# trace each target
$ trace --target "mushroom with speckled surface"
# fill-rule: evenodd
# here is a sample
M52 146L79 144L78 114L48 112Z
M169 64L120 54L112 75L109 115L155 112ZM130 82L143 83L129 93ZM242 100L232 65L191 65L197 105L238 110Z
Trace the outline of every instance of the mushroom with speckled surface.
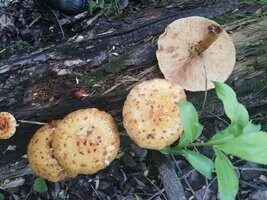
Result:
M39 129L36 132L32 138L28 146L28 151L27 153L29 162L32 169L36 175L48 180L54 182L60 181L65 179L74 177L78 174L68 171L61 166L55 158L53 154L52 141L52 137L59 121L53 121L43 126Z
M16 126L17 126L16 120L13 115L7 112L0 112L0 139L7 139L11 137L15 134L16 130Z
M186 100L186 96L184 90L180 86L176 85L165 79L153 79L151 80L145 81L135 86L128 95L123 107L123 125L131 139L138 145L143 148L158 150L170 145L178 139L182 132L181 122L179 114L178 104L179 100Z
M191 91L203 91L214 88L212 81L217 81L224 82L230 75L233 70L236 58L236 51L233 42L228 34L222 28L219 24L212 20L201 17L194 16L176 20L167 26L164 33L159 37L158 44L158 48L156 54L161 72L163 73L165 78L176 84L180 85L183 89ZM207 87L206 84L206 76L207 78Z
M61 165L65 168L73 172L80 174L93 174L107 167L115 158L119 150L120 142L119 132L111 115L95 108L89 108L87 109L82 109L68 114L58 125L54 135L52 144L55 156Z

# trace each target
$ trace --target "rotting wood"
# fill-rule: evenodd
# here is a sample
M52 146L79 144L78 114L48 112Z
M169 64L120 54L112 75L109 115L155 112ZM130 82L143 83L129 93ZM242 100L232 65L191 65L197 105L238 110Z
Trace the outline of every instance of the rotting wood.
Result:
M163 184L167 195L169 200L185 200L187 199L184 192L183 187L179 178L172 165L171 161L165 156L158 152L155 152L155 156L154 156L157 161L159 172Z
M0 77L0 87L4 86L6 82L8 87L6 90L1 90L0 103L1 110L9 110L21 119L25 119L37 121L42 121L46 122L52 119L62 118L67 113L80 108L87 107L96 107L111 112L112 115L120 120L121 108L128 91L123 91L119 93L112 93L105 96L97 95L87 98L82 101L68 97L60 98L53 102L35 102L34 106L31 101L23 102L25 93L24 86L28 87L38 83L42 78L47 77L52 73L52 78L55 77L64 80L63 76L58 76L53 73L52 63L62 62L61 57L51 58L42 62L43 54L52 51L48 48L36 57L37 63L33 59L27 64L19 67L15 65L13 67L11 60L9 64L15 70L7 71L2 75L14 75L18 71L23 69L26 74L36 67L38 68L33 80L29 81L28 76L25 75L25 79L19 79L18 83L22 85L18 89L16 84L12 86L12 81ZM266 89L263 88L267 80L266 72L262 66L255 66L251 63L247 64L247 61L240 59L237 63L236 67L232 75L228 81L236 90L241 101L249 108L254 110L259 109L267 113L266 107L267 99ZM16 151L8 151L5 155L1 155L1 161L4 167L0 169L5 170L4 176L0 176L0 180L7 178L20 176L21 174L30 173L28 166L20 167L20 160L15 164L19 166L10 168L8 160L16 159L21 155L25 153L27 142L33 133L39 126L21 124L15 137L7 141L0 141L0 150L3 151L10 144L19 146ZM126 48L127 52L132 50L130 58L127 53L113 59L109 58L110 55L105 56L105 61L110 60L110 63L116 62L122 57L124 58L122 68L116 73L120 74L123 71L134 68L138 70L144 69L143 65L148 66L154 65L156 61L154 56L155 50L155 46L141 43L132 47ZM105 72L111 75L115 69L108 63L98 66L99 64L94 65L90 62L82 66L75 66L71 71L76 73L76 69L81 68L86 68L90 73ZM223 112L217 101L213 100L212 91L209 97L206 110L216 115L221 116ZM197 105L201 103L201 93L189 93L189 99ZM150 52L143 56L139 52L145 48ZM263 56L259 56L259 60L262 64L267 63ZM62 69L67 69L68 61L64 64ZM55 47L56 51L64 46L59 45ZM208 114L203 118L215 117ZM163 30L165 24L158 25ZM11 87L17 91L10 93ZM158 75L157 67L154 72ZM26 60L32 58L31 54ZM65 62L67 57L62 57ZM108 40L106 35L103 39ZM82 63L81 61L77 60L75 62ZM140 42L144 38L139 38ZM6 97L1 96L5 93ZM82 48L86 48L85 44ZM22 59L24 64L26 61ZM13 169L17 169L15 173ZM0 67L3 71L4 68Z
M155 55L155 46L144 43L144 39L152 36L156 36L163 31L167 24L178 18L193 15L198 15L208 17L213 17L235 9L236 3L225 2L221 3L215 2L212 4L202 4L204 7L197 8L189 3L189 10L182 10L178 7L170 8L167 13L165 8L160 8L147 11L145 15L133 20L131 25L128 20L119 20L113 23L118 23L122 29L108 34L89 38L85 36L81 42L69 41L53 46L38 50L30 54L24 55L15 55L0 61L0 109L13 113L17 119L45 122L54 119L59 119L68 113L74 110L85 107L97 107L106 111L119 110L125 97L121 95L102 96L94 95L81 101L73 98L73 89L64 88L63 82L67 79L76 77L75 73L81 73L84 75L100 72L111 74L115 72L119 74L120 70L124 70L134 67L143 66L147 64L156 62ZM26 153L26 146L31 136L38 126L33 126L25 124L21 124L18 128L17 134L7 142L0 140L0 151L4 151L9 143L17 146L17 150L13 152L6 152L6 154L1 156L0 163L7 162L20 156ZM129 58L123 58L123 63L121 64L117 57L113 55L111 51L114 45L117 48L124 47L122 51L127 52L120 57L129 55ZM52 97L39 98L43 100L38 101L38 97L46 96ZM118 69L118 62L122 69ZM199 5L196 0L195 6Z

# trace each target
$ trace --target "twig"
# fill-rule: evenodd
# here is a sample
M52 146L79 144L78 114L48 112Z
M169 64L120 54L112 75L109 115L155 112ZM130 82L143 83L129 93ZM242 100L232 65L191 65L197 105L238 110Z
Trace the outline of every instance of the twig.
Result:
M265 190L266 192L267 188L267 187L260 186L250 183L247 182L242 180L239 180L240 184L241 184L254 188L258 190Z
M56 19L58 24L61 31L62 37L62 39L65 39L65 35L63 29L57 16L55 12L51 7L50 9L54 15Z
M207 186L205 190L205 192L203 196L202 200L205 200L207 193L208 190L211 185L217 178L216 176Z
M152 196L148 199L146 200L151 200L155 197L161 194L164 194L162 193L166 190L164 188L162 189L157 192Z
M185 200L187 199L185 195L184 189L181 183L181 181L177 174L177 173L173 167L173 165L171 162L170 158L163 155L156 151L152 152L154 153L153 157L158 158L156 159L159 172L163 185L165 189L166 195L169 200Z
M148 177L144 176L159 191L157 193L160 192L160 194L164 197L165 200L168 200L167 197L164 194L163 192L165 189L164 188L161 190ZM161 193L160 191L162 191ZM163 191L162 190L163 190Z
M215 117L226 124L227 125L229 125L229 123L225 120L219 116L212 113L208 111L204 111L210 115L213 115L211 116Z
M21 123L32 124L40 125L44 125L47 123L34 121L23 120L19 120L17 121Z
M177 163L175 158L173 154L171 154L171 158L175 165L176 171L180 174L178 175L182 174L182 170L181 169ZM187 179L187 177L183 177L184 180L186 184L195 198L196 199L198 199L193 189Z
M267 86L264 87L258 91L253 95L251 99L252 99L258 94L267 88Z
M37 18L32 21L28 27L29 28L41 18L41 16L40 14Z
M33 186L32 186L29 193L27 195L24 200L27 200L30 195L31 194L33 190Z
M236 169L243 171L254 171L267 172L267 169L263 168L251 168L247 167L249 168L245 167L233 167Z
M102 200L102 199L99 195L95 188L91 185L91 187L94 191L99 199Z
M200 55L202 59L203 63L204 72L205 78L205 91L204 98L202 106L200 113L201 116L202 114L206 103L207 97L207 82L208 84L207 75L206 65L203 54L202 52Z
M180 175L180 179L182 179L186 178L192 173L197 170L193 168L193 169L189 171L185 174L181 176Z
M6 51L6 48L5 48L1 50L0 53L1 54Z

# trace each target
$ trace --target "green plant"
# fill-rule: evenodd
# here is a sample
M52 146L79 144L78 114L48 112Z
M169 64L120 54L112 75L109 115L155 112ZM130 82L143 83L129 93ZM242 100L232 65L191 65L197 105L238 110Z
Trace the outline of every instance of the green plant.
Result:
M8 191L13 194L17 193L19 189L19 187L12 187L14 188L9 188Z
M119 5L121 1L122 0L112 0L108 3L104 3L106 2L103 0L96 0L94 1L89 1L88 6L88 10L90 13L91 14L96 10L98 9L106 11L104 12L107 13L111 13L109 12L115 13L115 16L118 16L120 14Z
M237 175L231 162L226 155L233 155L242 159L262 164L267 164L267 132L260 132L261 126L250 123L248 112L244 106L238 102L235 92L226 84L218 82L213 82L215 85L216 93L218 97L223 103L225 113L230 120L231 121L228 127L221 131L216 133L211 139L206 142L194 142L200 135L204 127L199 122L198 115L196 110L193 105L189 102L180 101L179 104L181 122L184 132L181 137L177 146L173 147L168 147L161 150L161 153L166 154L174 154L183 156L193 167L208 179L211 179L214 168L217 175L220 199L223 200L234 200L239 188ZM195 151L189 150L190 147L202 147L204 146L209 146L214 150L216 157L215 162L209 158Z
M101 9L101 10L105 8L105 4L104 0L97 0L95 1L89 1L88 6L88 10L90 13L91 15L95 10L100 9Z
M256 3L262 4L266 4L267 2L267 0L246 0L243 2L249 5L258 4Z
M33 187L34 191L41 193L46 191L47 190L47 186L45 180L46 179L40 178L36 178L34 181Z
M1 192L0 194L0 200L4 200L5 198L3 194Z
M28 49L30 48L30 44L27 41L19 40L17 41L13 44L10 45L3 49L0 49L0 59L1 57L1 56L6 57L10 55L14 52L16 51L18 52L22 52L20 51Z

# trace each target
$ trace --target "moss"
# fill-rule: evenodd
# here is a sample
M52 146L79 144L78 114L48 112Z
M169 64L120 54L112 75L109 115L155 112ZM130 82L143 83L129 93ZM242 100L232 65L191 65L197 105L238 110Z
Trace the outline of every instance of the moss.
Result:
M246 79L246 81L244 81L241 87L238 87L237 92L238 95L243 94L251 94L252 96L253 97L257 95L257 98L262 95L259 94L266 94L267 90L267 73L263 73L250 79Z
M233 13L235 14L229 13L225 13L225 14L218 16L215 17L211 20L213 20L220 24L227 24L240 19L246 18L249 15L242 13Z
M27 41L19 40L17 41L13 44L10 45L3 49L0 49L0 58L4 58L8 57L12 54L16 52L20 53L23 52L31 47L31 46Z
M262 5L266 5L267 3L267 1L265 0L247 0L243 3L250 6L253 5L258 5L260 9L261 6L262 8L261 13L247 13L246 11L240 12L226 13L222 15L218 16L216 16L213 18L212 19L220 24L227 24L231 23L233 26L233 24L237 24L240 22L237 20L248 19L258 19L261 17L266 17L267 13L266 7L262 7Z
M17 43L14 44L14 49L18 50L22 50L29 47L30 45L27 41L19 40L15 42Z
M104 71L100 71L98 72L97 72L93 74L86 77L84 78L88 81L87 82L88 85L92 85L96 83L105 79L107 74L108 73L102 72Z
M124 61L131 58L131 54L129 53L125 53L127 54L124 54L113 60L109 63L104 66L105 71L108 73L117 73L121 71L123 69L124 65Z

